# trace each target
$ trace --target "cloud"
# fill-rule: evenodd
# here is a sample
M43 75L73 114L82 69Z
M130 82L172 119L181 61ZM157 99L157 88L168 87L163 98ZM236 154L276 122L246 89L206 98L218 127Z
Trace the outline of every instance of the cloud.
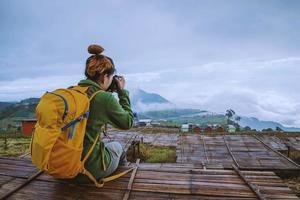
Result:
M49 76L34 78L25 78L9 81L11 82L4 81L0 81L0 97L1 101L18 101L26 98L33 97L40 97L44 92L49 91L60 88L64 88L77 84L78 80L79 80L83 77L76 75L70 76L64 75L66 76L60 75L62 76Z
M262 118L262 120L277 120L287 125L295 125L300 126L299 113L300 92L298 80L300 80L300 38L300 29L294 28L300 26L299 1L267 1L263 2L256 0L244 2L234 0L222 1L206 0L198 1L191 0L185 1L141 1L129 0L125 2L117 0L93 1L64 1L54 0L41 3L36 0L20 1L19 0L0 1L0 101L17 100L33 96L39 96L45 91L74 84L83 77L83 71L86 59L89 55L86 50L87 46L92 43L99 43L105 47L105 54L114 58L118 73L126 75L126 83L129 88L138 88L157 93L179 106L188 107L197 107L221 112L230 107L235 108L238 113Z
M149 92L154 92L161 95L177 105L179 107L196 107L205 110L210 110L224 113L226 109L233 108L240 115L257 117L262 120L271 120L280 122L288 126L300 126L299 122L300 104L300 89L297 87L300 73L300 68L295 67L300 64L300 58L284 58L272 60L244 60L228 62L209 63L203 65L172 69L166 69L152 73L139 74L143 79L128 82L132 88L135 84L142 85L142 88Z

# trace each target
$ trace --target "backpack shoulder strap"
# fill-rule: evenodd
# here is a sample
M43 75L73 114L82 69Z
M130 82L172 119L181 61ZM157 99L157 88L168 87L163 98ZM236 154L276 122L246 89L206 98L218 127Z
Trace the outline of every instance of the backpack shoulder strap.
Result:
M71 89L81 93L87 96L90 100L91 101L98 93L103 92L105 91L101 90L98 90L93 87L84 85L79 85L77 86L71 86L67 89Z
M103 90L99 90L95 92L90 96L89 100L90 98L90 102L98 93L105 92Z

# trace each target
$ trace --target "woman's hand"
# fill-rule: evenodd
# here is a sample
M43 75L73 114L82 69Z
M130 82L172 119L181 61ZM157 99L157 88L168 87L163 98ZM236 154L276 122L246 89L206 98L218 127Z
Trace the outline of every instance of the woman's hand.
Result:
M119 91L123 90L125 87L125 78L122 76L118 76L116 79L117 84L118 88Z

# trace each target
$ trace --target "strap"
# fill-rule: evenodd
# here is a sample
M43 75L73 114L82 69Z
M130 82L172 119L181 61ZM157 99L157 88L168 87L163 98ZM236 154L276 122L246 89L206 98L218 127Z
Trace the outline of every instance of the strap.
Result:
M102 179L98 182L94 176L87 170L84 167L82 173L83 174L87 175L90 179L91 180L94 182L95 186L100 188L103 187L106 182L112 181L116 179L120 178L120 177L125 175L134 169L138 167L133 167L129 169L118 174L107 177Z
M92 146L89 150L85 157L84 158L82 162L84 163L82 164L84 164L92 152L95 147L96 144L99 139L100 135L99 133L94 141ZM103 170L106 171L106 166L104 158L104 151L101 151L101 158L102 162ZM89 140L92 141L93 141L93 139L86 131L86 134ZM103 145L103 143L100 143L100 145ZM100 149L103 149L101 146Z
M59 97L64 101L64 107L65 105L64 113L62 119L63 121L66 116L68 112L68 105L66 99L61 95L51 92L46 91L48 92L45 93L49 93Z
M94 97L99 93L101 92L105 92L103 90L99 90L95 92L91 95L90 100L90 102L93 98Z
M84 162L85 163L87 159L90 155L95 147L96 144L99 139L99 136L101 135L98 134L92 146L89 150L85 157L84 158L82 162L84 166Z
M70 122L63 127L62 128L61 130L64 131L68 128L71 127L71 126L76 124L84 118L88 118L89 114L89 111L87 111L81 115L76 119Z
M79 86L75 86L69 87L69 88L76 91L80 93L88 96L89 94L87 93L89 88L89 86L83 86L77 85ZM89 98L91 101L93 97L97 94L101 92L103 92L103 90L100 90L93 92ZM82 88L84 89L81 89Z

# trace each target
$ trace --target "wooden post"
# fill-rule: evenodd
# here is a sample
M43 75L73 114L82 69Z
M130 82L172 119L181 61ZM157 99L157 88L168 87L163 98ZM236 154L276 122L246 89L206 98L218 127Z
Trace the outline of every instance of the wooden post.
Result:
M290 158L290 146L288 144L287 149L287 157Z
M135 143L136 145L135 141L132 141L133 154L133 158L136 159L136 146Z
M4 137L4 150L7 150L7 134L5 132Z
M137 146L138 150L138 156L140 159L140 142L138 142L138 148Z

